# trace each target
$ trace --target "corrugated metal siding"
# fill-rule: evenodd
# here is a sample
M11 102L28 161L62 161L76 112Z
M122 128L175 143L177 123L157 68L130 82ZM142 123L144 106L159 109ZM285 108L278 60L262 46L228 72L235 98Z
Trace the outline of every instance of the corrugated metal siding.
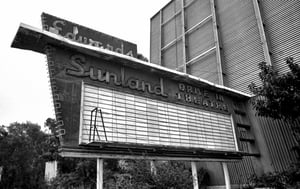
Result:
M214 39L213 34L212 23L210 22L208 22L193 32L187 35L186 34L187 51L187 59L188 61L194 58L198 55L204 52L213 47L214 47ZM212 68L215 69L216 69L216 67Z
M218 66L220 66L216 58L218 52L211 52L216 50L217 39L214 35L214 31L212 17L212 7L209 0L201 1L198 0L184 1L184 7L181 0L174 0L169 3L161 10L160 14L155 15L151 20L151 44L150 61L172 69L185 72L208 80L212 82L220 84L221 73L218 73ZM182 15L184 15L184 19L182 19ZM183 36L183 31L185 32ZM187 65L187 70L185 69Z
M180 40L173 45L162 52L162 61L161 65L168 68L176 70L175 69L177 68L183 64L183 60L182 51L183 53L182 46L182 41Z
M180 66L183 65L183 50L182 48L183 46L181 38L182 32L181 4L181 0L177 0L170 2L167 6L162 9L162 22L160 26L158 27L161 27L161 39L162 39L161 43L161 47L160 51L161 55L161 65L171 69L176 69Z
M252 0L215 0L217 20L222 49L222 63L224 74L225 85L244 92L249 93L247 86L252 82L260 83L258 75L259 72L258 63L265 61L258 25L256 18ZM293 0L289 1L269 0L261 0L259 5L265 28L264 28L268 41L269 48L272 53L272 62L275 67L280 73L284 73L288 70L284 59L289 56L295 57L296 62L300 62L300 1ZM186 36L187 53L187 61L193 59L206 50L214 46L211 16L211 11L209 7L209 0L185 0L185 32L207 18L207 20L196 29L188 32ZM260 123L272 161L275 170L280 171L286 168L291 163L296 161L296 153L290 149L295 145L290 129L290 125L282 121L276 121L264 118L259 118ZM218 83L215 51L197 60L187 66L187 73L206 79L213 82ZM249 175L254 174L254 170L252 162L252 157L245 157L241 162L228 164L229 171L232 183L236 184L245 183ZM178 69L183 61L182 56L183 48L182 40L178 39L176 43L167 48L162 51L162 61L164 66L174 69ZM164 11L165 29L169 23L170 29L162 35L171 35L165 39L164 45L173 40L176 34L179 37L180 30L175 26L181 27L178 21L170 21L176 17L170 14L176 14L178 18L182 14L178 14L179 6L174 1L166 6ZM246 124L250 122L243 116L236 114L235 118L237 123ZM240 140L239 145L243 151L249 152L249 143ZM238 129L237 135L242 137L244 129ZM151 47L151 56L156 57L156 52ZM150 42L157 45L153 35ZM155 35L160 29L151 30ZM158 22L156 18L151 21Z
M247 87L252 82L260 83L258 76L259 69L258 67L258 63L264 61L264 56L259 34L257 22L255 15L252 1L224 0L216 0L217 11L217 15L219 22L219 30L222 47L222 55L225 85L232 88L248 93L250 92Z
M152 19L151 21L150 30L150 39L151 37L150 44L150 62L152 63L159 64L160 60L158 59L160 59L159 55L160 55L160 41L161 36L160 27L160 14L156 14Z
M210 0L204 1L197 1L197 0L188 5L185 11L186 31L194 27L198 27L192 31L186 33L186 52L187 62L192 61L190 60L195 59L194 61L187 65L187 73L207 80L215 83L219 83L217 68L217 63L216 54L215 50L205 55L201 59L195 58L211 49L216 46L215 42L213 29L213 25L211 17L212 13L210 4ZM199 23L203 23L199 25Z
M300 1L280 1L264 0L259 2L260 8L265 28L265 32L268 39L269 46L271 52L272 64L279 73L283 74L289 71L285 60L288 56L292 56L296 62L300 63ZM297 154L291 149L295 144L295 142L291 132L291 125L283 121L280 121L264 118L259 119L267 144L275 171L281 171L288 167L291 163L296 161ZM295 124L300 124L299 122Z
M262 130L265 137L272 161L273 166L276 171L281 171L288 167L292 162L296 162L297 158L297 156L296 152L292 150L292 148L296 143L293 137L291 130L291 125L281 120L274 120L266 118L260 117L259 119ZM300 124L300 121L294 124Z
M231 184L246 184L249 179L249 177L255 173L252 163L251 157L247 156L242 159L244 160L234 163L228 163L228 166L230 178ZM247 143L243 141L242 145L244 149L247 148Z
M206 1L200 0L196 0L188 6L185 11L186 23L186 30L188 30L205 18L211 14L210 5L210 4L209 0L204 0Z
M197 77L200 77L209 81L216 83L218 83L218 75L216 71L215 70L217 65L216 64L216 57L215 52L214 52L209 55L192 64L187 67L187 71L188 73Z
M233 184L242 184L247 183L248 178L255 173L254 167L250 156L244 156L242 160L242 161L237 162L229 163L228 164L229 173L232 185ZM238 139L245 138L253 138L252 133L250 128L251 126L250 121L245 111L245 107L243 103L239 103L238 102L234 103L234 109L235 113L234 114L235 122L238 124L248 125L250 127L248 128L240 127L236 126L236 135ZM244 141L238 140L239 148L239 150L247 153L251 153L251 150L249 146L249 141Z
M282 1L264 0L260 2L260 7L262 14L263 19L265 26L265 30L266 34L269 39L270 49L272 53L271 57L273 62L273 66L277 69L280 74L286 73L289 70L284 59L291 55L297 63L300 61L300 1L295 0L287 1Z
M184 3L185 5L190 3L194 1L195 0L184 0Z

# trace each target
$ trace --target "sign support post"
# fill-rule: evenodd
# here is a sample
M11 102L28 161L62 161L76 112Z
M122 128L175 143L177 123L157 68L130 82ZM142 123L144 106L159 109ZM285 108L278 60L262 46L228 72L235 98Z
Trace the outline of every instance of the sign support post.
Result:
M230 189L231 188L230 185L230 179L228 170L227 163L223 162L222 161L222 166L224 174L225 182L226 189Z
M197 169L196 162L191 162L192 174L193 181L193 185L194 189L198 189L199 188L198 184Z
M150 166L151 172L154 176L155 175L157 174L156 164L155 166L155 161L153 160L150 161Z
M97 158L97 176L95 177L97 177L96 181L97 179L96 186L97 184L96 188L99 189L103 189L103 159L99 158Z

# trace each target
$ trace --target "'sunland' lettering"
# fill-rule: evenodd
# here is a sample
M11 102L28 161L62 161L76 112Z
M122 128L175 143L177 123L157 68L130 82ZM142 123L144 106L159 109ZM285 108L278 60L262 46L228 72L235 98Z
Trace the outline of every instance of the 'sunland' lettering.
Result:
M121 68L120 72L122 73L119 76L115 73L107 71L104 71L98 68L94 68L93 66L88 67L90 68L85 68L84 65L86 61L85 57L80 55L75 55L71 57L71 63L72 67L71 69L67 68L66 71L67 74L78 77L89 77L91 80L96 81L102 82L109 83L112 81L114 85L119 86L130 88L130 89L144 92L148 92L148 93L157 95L159 96L168 97L168 94L165 93L164 88L163 78L159 78L159 84L153 85L151 83L132 77L128 78L125 78L125 68Z

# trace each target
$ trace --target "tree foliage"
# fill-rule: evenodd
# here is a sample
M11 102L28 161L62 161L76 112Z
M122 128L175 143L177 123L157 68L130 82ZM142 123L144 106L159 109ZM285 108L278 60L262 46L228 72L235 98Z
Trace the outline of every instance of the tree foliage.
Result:
M58 138L54 135L56 124L55 120L51 119L47 119L44 126L48 127L52 134L48 134L42 131L40 126L29 122L25 123L14 123L7 127L3 126L0 127L0 166L4 168L0 184L0 189L29 189L33 188L38 189L46 188L50 189L63 188L75 188L96 189L96 159L70 158L63 158L58 155ZM146 189L171 189L192 188L192 174L188 163L180 162L158 162L156 174L151 173L150 162L146 160L132 160L122 161L105 159L104 164L104 189L129 189L133 188ZM59 175L49 184L44 183L45 162L54 160L58 160ZM204 169L199 169L198 176L199 184L203 180L205 173ZM125 162L125 167L121 162Z
M289 121L293 121L299 118L300 106L300 66L294 62L293 58L290 57L285 60L290 70L287 74L279 75L278 73L272 66L268 65L264 62L259 64L260 71L259 76L262 82L262 86L258 86L253 83L252 82L249 86L250 91L255 95L252 102L256 110L258 115L278 119L284 119Z
M138 53L137 55L137 59L139 59L146 62L149 62L148 58L147 58L142 54Z
M127 162L127 166L123 167L119 173L114 174L115 180L115 184L118 189L129 189L133 188L146 189L172 189L193 188L193 180L192 176L191 169L188 162L170 161L166 161L156 162L156 169L155 173L151 171L150 165L150 161L146 160L132 160ZM204 169L200 168L198 171L198 181L200 185L207 174Z
M24 189L39 188L44 188L44 174L45 160L43 156L47 151L49 147L49 143L47 141L48 135L41 131L40 126L29 122L25 123L13 123L6 127L2 126L0 130L0 164L3 168L2 178L0 184L0 189L20 188Z
M276 119L282 119L290 123L292 131L297 143L294 147L300 158L300 125L298 123L300 116L300 66L294 62L293 58L290 57L285 60L290 70L291 71L281 75L271 66L263 62L259 64L260 71L259 76L262 82L262 86L258 86L252 83L249 86L250 91L255 95L252 100L253 106L259 116L269 117ZM300 184L299 180L300 176L300 163L298 158L298 161L285 170L281 172L268 173L258 177L255 175L249 179L250 184L248 188L261 187L284 188L299 188Z
M299 164L294 164L285 170L281 172L275 172L271 173L271 172L264 174L263 175L259 177L255 175L251 175L253 176L248 179L248 182L244 188L249 188L247 189L262 187L260 188L267 187L279 189L287 189L285 188L294 189L299 189L300 187L300 179L299 181L300 175L300 164L298 163Z
M298 144L295 147L295 149L300 156L300 125L295 122L300 119L300 66L294 62L293 58L290 57L285 60L290 70L290 71L285 74L279 75L277 71L271 66L263 62L258 65L261 70L259 76L262 82L262 85L258 87L253 82L249 86L250 91L254 93L254 97L252 101L253 106L256 110L258 115L261 116L270 117L276 119L283 119L291 123L292 132Z
M120 160L122 161L105 159L104 164L104 189L130 189L134 188L145 189L172 189L193 188L192 174L188 163L172 161L174 162L158 162L156 166L157 170L155 174L151 172L150 162L146 160ZM64 160L60 164L65 167L60 168L60 174L52 183L51 188L72 188L72 187L93 189L96 188L96 161L92 159L81 159L69 158ZM205 175L207 175L205 169L198 169L198 179L200 184L203 180Z
M46 161L53 161L60 160L61 158L59 155L58 150L59 144L59 140L55 133L56 131L57 122L53 119L52 118L48 118L45 123L45 125L51 132L51 134L48 134L47 138L46 139L47 146L47 150L44 152L43 157Z
M253 107L255 108L258 115L261 116L270 117L276 119L283 119L291 123L292 132L296 140L297 144L294 148L300 157L300 125L295 121L299 121L300 115L300 67L297 63L296 64L291 56L285 60L290 70L290 71L285 74L279 75L277 71L271 66L263 62L258 65L261 70L259 76L262 82L262 86L256 86L253 82L249 86L250 91L255 95L252 100Z

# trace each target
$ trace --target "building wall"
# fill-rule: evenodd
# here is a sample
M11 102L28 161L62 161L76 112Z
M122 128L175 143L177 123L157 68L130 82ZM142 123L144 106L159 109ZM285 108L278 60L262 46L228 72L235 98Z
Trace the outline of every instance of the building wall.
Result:
M222 57L222 63L224 74L224 81L225 86L249 93L248 86L251 82L260 83L258 76L257 78L259 72L258 63L264 61L264 57L260 37L257 21L255 16L253 4L252 0L241 1L239 0L216 0L216 6L220 37L222 49L221 51Z
M272 65L282 74L288 71L288 67L285 63L285 57L292 56L296 62L300 62L300 1L295 0L287 1L260 0L259 4L264 25L265 32L267 36L268 40L268 45L270 49L270 53L272 61Z
M285 122L281 120L275 120L267 118L259 117L261 118L258 118L264 136L267 143L267 147L270 154L271 159L271 163L275 171L282 171L288 167L289 167L291 163L296 162L297 158L297 156L296 151L293 150L293 146L295 146L296 142L292 134L291 130L291 126L292 124L288 124ZM293 124L298 124L300 124L299 120L298 122Z
M173 26L173 35L175 40L172 46L175 50L164 48L165 44L162 39L168 32L164 32L158 21L162 18L166 9L182 6L181 0L173 0L151 19L151 43L150 62L188 73L215 83L224 85L249 94L248 85L252 82L260 84L258 63L264 61L274 66L281 75L289 70L284 59L291 55L296 62L300 63L300 1L293 0L289 1L259 0L194 0L184 1L183 9L175 8L173 13L178 20L177 28ZM260 174L270 171L281 171L288 167L290 163L295 162L297 157L292 147L296 144L291 132L289 123L256 116L249 103L244 114L250 120L247 128L237 128L241 139L245 133L252 135L252 140L240 140L240 149L247 152L251 155L246 156L242 162L228 164L232 183L237 184L245 182L252 173ZM183 21L179 22L181 15L185 15ZM193 60L191 65L190 60L200 55L205 54ZM194 26L195 31L187 32ZM178 27L186 27L181 31ZM167 59L165 49L169 54ZM218 54L221 58L218 63ZM208 51L214 47L217 49ZM182 35L183 31L188 33ZM190 35L193 39L189 40Z
M259 6L264 26L264 30L266 35L271 59L271 63L277 71L281 74L285 73L289 70L285 60L287 57L292 56L297 63L300 64L300 1L283 1L261 0L259 2ZM296 161L297 155L295 151L291 149L296 143L292 134L291 129L292 124L290 124L282 120L274 120L260 117L258 119L270 153L272 164L275 171L281 171L288 167L291 163ZM298 122L293 124L300 124Z
M205 79L214 83L223 84L222 79L221 68L219 58L219 54L218 39L216 33L216 29L214 1L208 0L203 1L197 0L173 0L152 17L151 22L151 26L150 61L168 68L191 74L198 77Z

